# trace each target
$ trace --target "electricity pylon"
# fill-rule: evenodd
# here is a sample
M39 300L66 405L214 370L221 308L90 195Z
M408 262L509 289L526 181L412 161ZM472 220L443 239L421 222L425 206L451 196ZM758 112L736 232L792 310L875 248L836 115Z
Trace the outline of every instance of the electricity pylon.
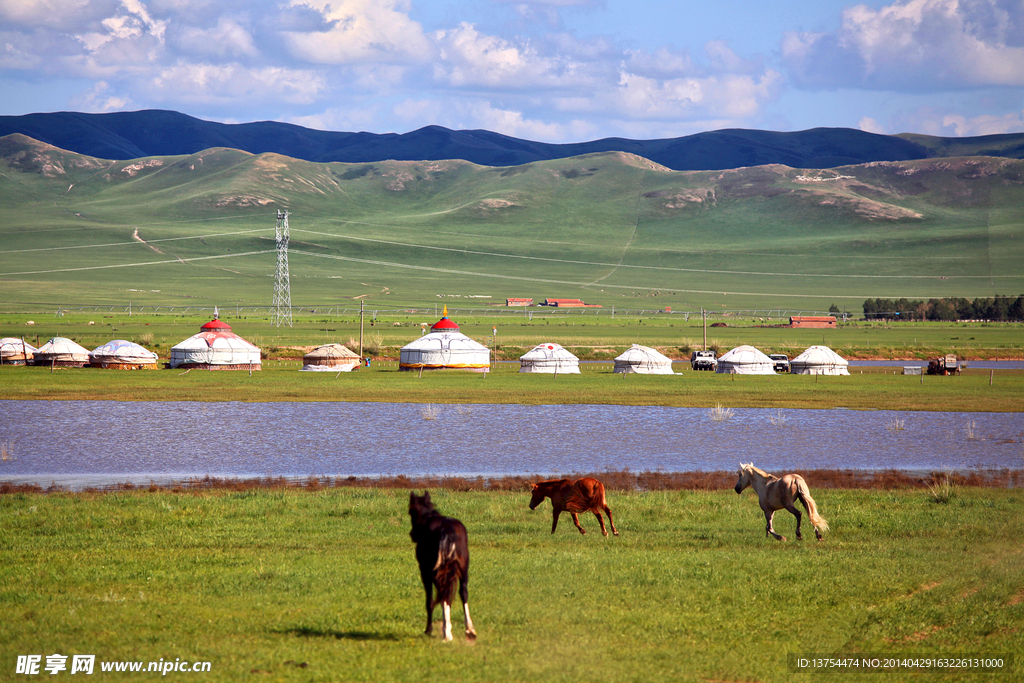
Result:
M289 269L288 260L289 227L288 222L288 211L277 210L276 239L277 263L275 278L275 285L272 312L272 324L278 327L285 325L293 327L291 306Z

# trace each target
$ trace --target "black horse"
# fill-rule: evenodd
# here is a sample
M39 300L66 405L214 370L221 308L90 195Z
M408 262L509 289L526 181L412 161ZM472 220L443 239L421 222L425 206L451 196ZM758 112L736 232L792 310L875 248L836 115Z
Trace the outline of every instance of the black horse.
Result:
M451 603L456 581L458 581L464 610L465 630L467 639L476 639L476 634L470 616L468 601L468 573L469 559L467 530L459 520L441 515L431 502L429 492L425 491L422 497L410 492L409 512L412 524L411 537L416 544L416 555L426 596L427 625L425 631L428 636L432 633L433 610L438 603L442 603L443 617L443 640L452 641ZM436 587L436 600L433 594Z

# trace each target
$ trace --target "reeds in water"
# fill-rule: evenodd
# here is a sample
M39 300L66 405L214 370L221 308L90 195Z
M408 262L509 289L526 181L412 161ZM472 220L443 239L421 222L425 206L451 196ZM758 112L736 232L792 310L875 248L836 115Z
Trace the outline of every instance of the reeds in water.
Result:
M721 422L726 421L733 417L735 413L733 409L728 407L724 407L718 402L715 407L707 412L712 421Z
M903 418L892 417L886 425L886 430L896 432L905 430L905 424L906 420Z
M429 420L427 421L435 420L440 416L440 409L438 406L431 404L426 404L421 407L421 414L424 420Z

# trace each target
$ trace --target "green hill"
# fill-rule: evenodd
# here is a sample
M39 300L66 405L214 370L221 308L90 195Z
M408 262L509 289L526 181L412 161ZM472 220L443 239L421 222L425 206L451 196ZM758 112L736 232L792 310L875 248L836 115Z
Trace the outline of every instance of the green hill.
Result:
M132 302L142 305L270 305L276 264L274 236L277 209L289 210L291 295L293 306L352 306L358 298L383 306L504 303L505 297L577 298L606 307L660 309L827 309L832 302L857 314L865 298L1016 295L1024 292L1024 161L984 157L885 162L810 171L774 165L721 171L675 172L632 154L609 152L510 167L484 167L461 161L393 161L362 164L318 163L220 148L189 155L108 161L62 151L17 134L0 138L1 278L5 308L28 310Z

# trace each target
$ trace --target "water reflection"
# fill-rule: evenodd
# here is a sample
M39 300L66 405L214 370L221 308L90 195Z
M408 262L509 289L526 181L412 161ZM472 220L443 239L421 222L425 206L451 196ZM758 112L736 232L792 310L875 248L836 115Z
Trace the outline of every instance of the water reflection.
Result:
M469 475L542 474L626 469L676 471L733 469L739 461L753 461L769 471L834 468L921 470L1024 467L1024 415L1017 413L976 413L816 410L735 409L731 417L717 422L707 409L637 406L435 405L432 411L419 404L355 403L260 403L0 401L0 441L7 445L8 458L0 461L0 480L93 484L170 479L208 475L220 476Z

